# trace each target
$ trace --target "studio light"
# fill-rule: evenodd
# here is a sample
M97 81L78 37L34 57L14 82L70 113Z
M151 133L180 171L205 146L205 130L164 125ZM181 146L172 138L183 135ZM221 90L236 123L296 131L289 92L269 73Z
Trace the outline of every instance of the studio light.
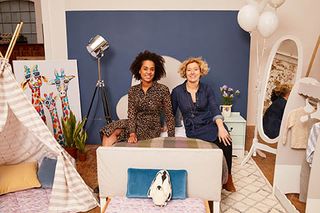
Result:
M109 47L109 43L102 36L98 35L94 36L96 37L91 38L89 42L86 47L91 56L92 56L97 59L98 69L98 78L92 98L90 104L88 112L86 117L89 119L89 117L95 97L98 90L99 96L100 96L102 101L106 124L110 123L112 121L108 102L107 93L104 82L101 77L101 65L100 61L101 59L104 55L104 51L108 49Z
M87 46L87 49L90 54L94 57L96 58L100 58L103 57L104 53L105 50L109 48L109 44L102 36L98 35L97 35L93 38L91 38Z

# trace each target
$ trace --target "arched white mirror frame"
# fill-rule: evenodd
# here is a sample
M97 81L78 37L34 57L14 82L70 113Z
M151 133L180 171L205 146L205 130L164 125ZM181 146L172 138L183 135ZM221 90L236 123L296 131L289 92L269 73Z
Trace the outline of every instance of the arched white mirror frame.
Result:
M257 111L256 124L254 136L250 150L248 154L244 159L240 165L244 165L254 154L254 157L257 150L265 151L271 153L276 154L276 149L262 143L260 143L257 137L257 131L261 138L267 143L272 144L277 143L281 135L271 140L268 136L266 136L263 130L263 112L265 96L272 64L275 56L282 42L288 39L294 41L297 47L297 52L298 58L297 62L298 64L295 77L295 83L300 79L302 74L303 54L302 45L301 40L296 37L291 35L287 35L278 39L271 49L264 71L263 79L261 80L261 84L258 89L257 95L258 97L257 107L258 107ZM265 157L265 155L260 152L261 156ZM283 122L282 119L281 126Z
M273 139L269 138L265 133L263 129L263 120L264 102L266 97L266 93L268 85L268 82L272 66L273 61L283 41L288 40L292 40L295 44L297 48L297 69L295 74L295 78L294 82L296 82L301 78L302 72L303 57L302 46L301 42L297 37L289 35L285 36L284 36L277 40L277 41L273 46L268 58L265 68L264 72L264 76L261 82L261 86L258 99L258 111L256 124L258 128L259 136L266 142L272 144L277 143L279 139L280 135Z

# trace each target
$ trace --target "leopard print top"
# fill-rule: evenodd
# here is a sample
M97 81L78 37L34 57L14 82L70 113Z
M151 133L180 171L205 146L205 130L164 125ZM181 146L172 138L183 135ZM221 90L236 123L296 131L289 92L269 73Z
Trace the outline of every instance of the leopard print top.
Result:
M169 89L164 85L154 82L152 86L148 89L146 93L142 90L141 84L137 85L131 87L128 93L128 119L113 122L102 129L101 129L100 133L105 134L109 137L115 129L120 128L124 130L121 134L119 140L126 140L129 136L130 133L137 133L138 140L142 140L149 139L159 137L161 132L161 126L160 117L162 112L164 113L167 126L168 130L168 137L174 137L175 133L175 126L174 117L172 112L172 108L170 94Z

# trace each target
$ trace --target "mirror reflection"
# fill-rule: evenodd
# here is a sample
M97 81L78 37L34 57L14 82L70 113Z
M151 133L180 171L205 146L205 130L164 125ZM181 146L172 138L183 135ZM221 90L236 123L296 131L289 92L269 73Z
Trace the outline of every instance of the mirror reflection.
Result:
M281 42L272 62L271 69L269 72L269 76L267 81L267 85L265 93L264 105L263 114L263 128L265 135L271 139L278 137L280 129L281 122L286 103L295 80L298 63L298 52L296 43L292 40L288 39Z

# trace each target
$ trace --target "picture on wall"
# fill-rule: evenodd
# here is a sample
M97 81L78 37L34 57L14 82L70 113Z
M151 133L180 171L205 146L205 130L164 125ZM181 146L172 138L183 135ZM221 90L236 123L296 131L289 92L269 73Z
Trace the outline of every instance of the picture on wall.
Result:
M66 119L70 114L71 110L79 122L81 119L81 112L78 73L77 68L77 60L24 60L22 61L13 61L13 68L16 79L20 84L27 97L30 101L42 119L47 125L52 132L57 142L62 145L64 144L64 140L61 123L61 119Z

